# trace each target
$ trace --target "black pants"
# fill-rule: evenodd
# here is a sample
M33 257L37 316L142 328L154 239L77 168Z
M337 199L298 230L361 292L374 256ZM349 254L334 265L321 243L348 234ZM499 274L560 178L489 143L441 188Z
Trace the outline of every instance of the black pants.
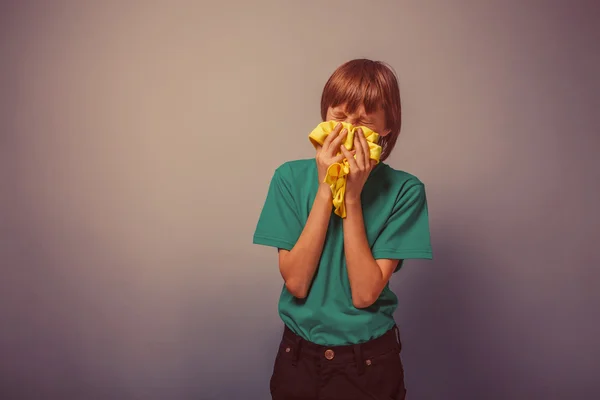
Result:
M390 330L382 336L365 343L354 345L325 347L307 341L299 337L286 327L276 358L270 385L272 400L404 400L406 396L403 366L400 358L401 344L397 326Z

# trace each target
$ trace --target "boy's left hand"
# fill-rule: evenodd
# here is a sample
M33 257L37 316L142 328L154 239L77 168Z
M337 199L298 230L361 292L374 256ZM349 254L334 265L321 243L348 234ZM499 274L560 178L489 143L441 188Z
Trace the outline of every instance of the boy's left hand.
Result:
M342 145L340 147L342 152L349 162L350 167L350 171L347 177L345 199L346 203L359 203L362 190L370 173L376 164L375 160L370 159L370 150L366 139L362 131L359 127L354 134L354 146L355 156Z

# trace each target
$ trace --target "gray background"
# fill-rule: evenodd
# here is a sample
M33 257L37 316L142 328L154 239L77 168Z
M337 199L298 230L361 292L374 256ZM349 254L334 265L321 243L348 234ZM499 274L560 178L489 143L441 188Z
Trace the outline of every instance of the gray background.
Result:
M409 261L391 283L401 299L397 317L401 327L410 399L516 399L600 399L599 230L600 171L599 164L599 6L594 1L331 1L273 2L83 1L3 1L0 10L0 266L0 399L128 399L267 399L269 374L282 327L275 308L281 284L274 250L251 245L252 235L273 170L284 161L314 155L306 135L319 123L319 99L324 82L337 66L352 58L367 57L390 62L400 75L405 125L390 164L418 175L428 187L435 261Z

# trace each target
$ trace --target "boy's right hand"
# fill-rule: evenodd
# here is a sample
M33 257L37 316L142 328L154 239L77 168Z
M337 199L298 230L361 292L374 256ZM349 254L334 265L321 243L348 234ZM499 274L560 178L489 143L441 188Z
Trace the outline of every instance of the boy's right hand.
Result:
M328 185L323 183L325 179L328 169L332 164L341 162L345 156L341 153L340 148L348 133L346 129L342 129L342 124L338 123L330 134L326 137L322 146L317 146L316 162L317 164L319 184L324 185L329 189Z

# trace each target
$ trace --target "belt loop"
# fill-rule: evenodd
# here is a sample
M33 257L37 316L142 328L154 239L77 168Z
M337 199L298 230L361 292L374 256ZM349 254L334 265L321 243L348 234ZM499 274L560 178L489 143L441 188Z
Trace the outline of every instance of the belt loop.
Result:
M292 366L296 366L299 359L302 345L302 339L298 337L295 342L296 342L293 350L292 365Z
M365 367L364 362L362 355L362 348L361 344L355 344L354 347L353 345L354 349L355 360L357 367L357 371L358 375L362 375L364 373Z

